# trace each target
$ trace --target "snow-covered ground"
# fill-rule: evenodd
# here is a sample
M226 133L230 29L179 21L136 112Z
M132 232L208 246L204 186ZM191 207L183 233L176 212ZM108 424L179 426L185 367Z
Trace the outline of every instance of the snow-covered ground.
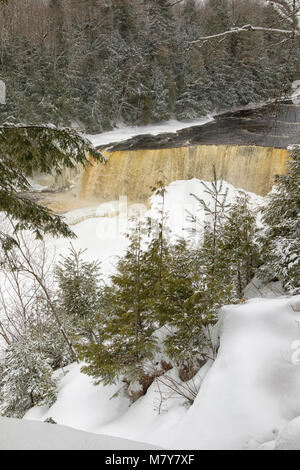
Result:
M184 436L190 447L196 447L202 449L229 449L256 448L265 442L274 440L282 427L300 414L300 392L299 355L300 333L298 325L300 318L300 296L294 298L268 299L253 299L244 305L224 307L222 311L223 317L220 324L220 332L221 344L217 359L213 365L200 391L194 404L178 427L178 433L174 440L175 445L180 443L180 435Z
M205 366L198 374L198 382L202 384L194 404L189 409L183 398L169 394L154 382L146 394L131 406L123 394L113 398L119 386L106 387L102 385L94 386L90 378L81 374L79 364L68 367L69 372L62 378L57 402L49 409L36 407L28 412L24 419L44 421L47 417L51 417L60 424L101 434L110 435L174 449L223 449L300 448L300 334L298 324L300 317L300 296L292 298L266 299L254 299L242 305L223 307L218 329L220 340L220 347L216 361ZM161 404L160 391L166 397Z
M104 132L100 134L93 134L85 135L94 146L101 146L110 144L116 142L124 141L136 136L145 134L158 135L164 133L175 133L179 130L190 127L203 125L213 120L213 117L209 116L199 119L184 121L170 120L163 123L151 124L144 126L138 126L134 127L126 126L120 126L111 131Z
M152 450L156 448L142 443L101 435L97 435L76 430L67 427L44 423L24 421L4 418L0 418L0 450L116 450Z
M196 382L202 385L194 404L188 408L184 398L175 395L163 384L153 383L146 395L132 405L122 390L122 383L114 386L93 385L92 379L80 372L80 365L73 364L61 372L57 402L49 409L45 407L35 407L26 414L24 421L43 421L51 416L58 424L87 432L137 441L160 447L178 449L213 449L300 448L300 399L300 377L299 373L300 343L300 331L298 325L300 318L300 297L290 298L283 297L274 299L254 299L242 305L223 307L218 328L220 347L216 361L203 367L197 375ZM107 278L114 270L117 259L126 249L128 241L123 235L127 228L127 213L123 200L121 209L117 200L109 204L70 212L65 216L78 238L72 242L76 249L87 249L84 255L86 259L101 261L103 274ZM189 225L186 218L187 211L197 212L200 224L204 222L204 216L191 192L208 202L210 198L199 180L194 179L187 181L177 181L168 186L165 201L165 207L168 214L173 237L186 236ZM69 242L62 239L47 239L47 247L56 249L56 256L67 254ZM88 445L110 445L122 449L123 441L86 441ZM228 202L233 200L238 190L224 182L224 189L228 189ZM148 214L154 215L160 204L159 198L152 197L152 206ZM262 198L250 193L251 204L256 207L262 202ZM14 426L13 422L2 422L2 426ZM74 447L78 442L74 436Z

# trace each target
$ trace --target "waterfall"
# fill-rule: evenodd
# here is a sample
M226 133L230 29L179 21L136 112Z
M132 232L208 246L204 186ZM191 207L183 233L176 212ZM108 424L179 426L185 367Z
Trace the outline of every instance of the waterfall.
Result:
M226 145L200 145L195 146L166 149L104 152L108 161L105 165L94 163L83 171L79 196L84 200L91 198L96 198L100 201L116 200L120 195L127 196L129 201L138 202L146 202L151 194L151 188L159 181L164 181L165 186L176 180L187 180L193 178L211 181L213 176L213 165L215 165L218 179L223 179L238 188L261 195L266 195L271 189L274 184L275 175L285 173L288 156L287 150L269 147Z

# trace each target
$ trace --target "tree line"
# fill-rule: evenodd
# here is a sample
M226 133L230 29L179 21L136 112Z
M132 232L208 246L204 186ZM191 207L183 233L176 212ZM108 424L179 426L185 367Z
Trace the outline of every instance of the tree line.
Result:
M273 31L245 32L241 35L229 35L216 42L203 41L192 45L198 38L216 34L250 23L258 27L289 28L291 24L272 3L256 0L216 0L171 2L167 0L69 0L27 1L10 0L0 6L0 78L7 83L7 105L0 108L0 118L5 121L67 125L75 123L90 132L99 132L113 127L120 123L136 125L162 121L170 118L189 119L231 107L280 97L290 90L291 82L299 77L299 37L284 44Z

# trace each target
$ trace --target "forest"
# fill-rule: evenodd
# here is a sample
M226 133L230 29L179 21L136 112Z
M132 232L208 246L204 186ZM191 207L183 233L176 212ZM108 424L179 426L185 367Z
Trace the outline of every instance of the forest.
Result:
M299 40L286 41L280 35L269 32L250 32L226 37L219 41L190 44L201 36L206 36L247 24L272 28L289 28L289 22L272 3L255 0L206 0L202 2L191 0L178 2L169 0L42 0L11 0L1 6L0 25L0 78L7 84L7 103L0 108L0 119L4 122L49 123L57 125L73 125L90 133L106 130L120 124L137 125L163 121L173 118L185 120L244 105L281 97L288 92L299 71Z
M212 177L208 181L188 171L184 180L165 181L164 176L152 186L145 213L126 218L127 230L117 240L102 232L121 222L121 208L110 212L98 193L87 200L71 190L82 185L84 170L109 164L109 147L101 153L86 136L120 127L152 124L171 120L188 121L209 115L211 126L217 113L256 104L258 114L266 102L281 101L296 118L285 126L299 126L291 93L300 73L299 0L21 0L0 0L0 80L6 84L6 101L0 108L0 430L17 424L12 418L37 420L64 425L100 434L131 438L159 446L244 448L277 445L282 426L291 424L298 450L300 446L299 364L300 260L300 145L277 149L281 162L281 174L271 178L266 197L232 186L208 159ZM39 185L38 176L61 175L68 170L77 172L68 188ZM45 193L63 199L63 193L79 206L54 211L43 197ZM236 144L240 165L233 156L234 170L242 172L253 162L253 146L248 145L244 155ZM175 236L177 221L183 215L188 227ZM271 158L273 147L261 147L266 158ZM253 165L259 177L262 165L260 159ZM132 172L140 192L138 173ZM173 202L175 217L168 217ZM117 171L131 172L120 164ZM109 260L111 271L103 270Z

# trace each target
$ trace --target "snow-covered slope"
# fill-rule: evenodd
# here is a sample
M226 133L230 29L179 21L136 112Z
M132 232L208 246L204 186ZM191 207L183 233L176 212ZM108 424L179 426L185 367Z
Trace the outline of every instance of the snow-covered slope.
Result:
M129 407L129 400L122 394L114 398L112 398L121 388L121 384L114 386L108 386L104 387L103 385L94 386L91 378L79 372L82 365L72 364L64 369L61 373L60 383L58 389L58 399L49 411L47 407L36 407L27 413L26 418L45 421L44 420L51 417L58 423L86 431L94 432L98 428L120 417Z
M275 440L262 444L257 450L300 450L300 417L297 417L281 429L277 436Z
M112 437L93 434L75 430L64 426L20 420L0 418L0 450L117 450L151 450L156 448L146 444Z
M298 325L300 318L300 298L259 299L252 300L242 305L223 307L219 325L220 347L216 361L204 367L198 374L202 385L194 405L188 408L182 398L171 396L160 404L160 395L156 382L151 386L146 395L130 406L126 398L122 394L116 398L112 398L118 387L93 386L91 379L81 375L79 365L70 366L70 372L62 380L57 403L51 408L34 408L26 415L26 419L43 420L50 416L58 422L94 432L142 441L167 448L182 449L223 449L268 448L293 446L300 449L299 419L288 426L289 422L300 416L300 331Z
M300 390L299 357L300 331L298 325L300 314L293 305L300 301L300 297L267 300L263 299L248 301L245 305L224 307L222 311L223 316L220 327L221 344L217 359L209 372L197 398L178 428L178 434L174 440L175 445L181 443L180 436L184 436L190 448L215 449L240 449L246 446L257 447L262 443L274 439L280 428L294 418L300 415Z
M215 449L274 448L293 446L299 448L300 384L299 364L300 352L300 312L300 297L290 298L281 297L276 299L254 299L242 305L223 307L219 325L220 347L217 359L213 364L208 364L198 373L197 382L202 384L194 405L189 408L184 399L158 387L157 383L153 383L146 395L131 405L122 392L116 395L123 385L105 387L101 385L93 386L91 378L81 374L79 364L70 365L61 377L57 402L50 408L34 408L27 413L24 419L42 421L51 416L59 425L69 426L85 431L145 442L166 448ZM110 204L68 213L67 219L78 237L73 243L77 249L87 249L84 256L89 259L99 259L103 264L103 272L106 277L113 271L117 258L126 248L128 242L123 235L127 227L127 218L120 212L117 201ZM191 193L209 202L209 196L199 180L177 181L167 187L165 207L169 215L173 237L185 235L186 231L186 211L196 211L198 206ZM67 253L67 240L47 240L48 246L56 247L57 255ZM228 189L228 200L232 201L238 190L224 182L224 189ZM151 210L147 213L153 216L160 203L159 198L153 197ZM251 203L255 206L262 202L262 198L251 193ZM203 221L204 213L198 210L199 222Z

